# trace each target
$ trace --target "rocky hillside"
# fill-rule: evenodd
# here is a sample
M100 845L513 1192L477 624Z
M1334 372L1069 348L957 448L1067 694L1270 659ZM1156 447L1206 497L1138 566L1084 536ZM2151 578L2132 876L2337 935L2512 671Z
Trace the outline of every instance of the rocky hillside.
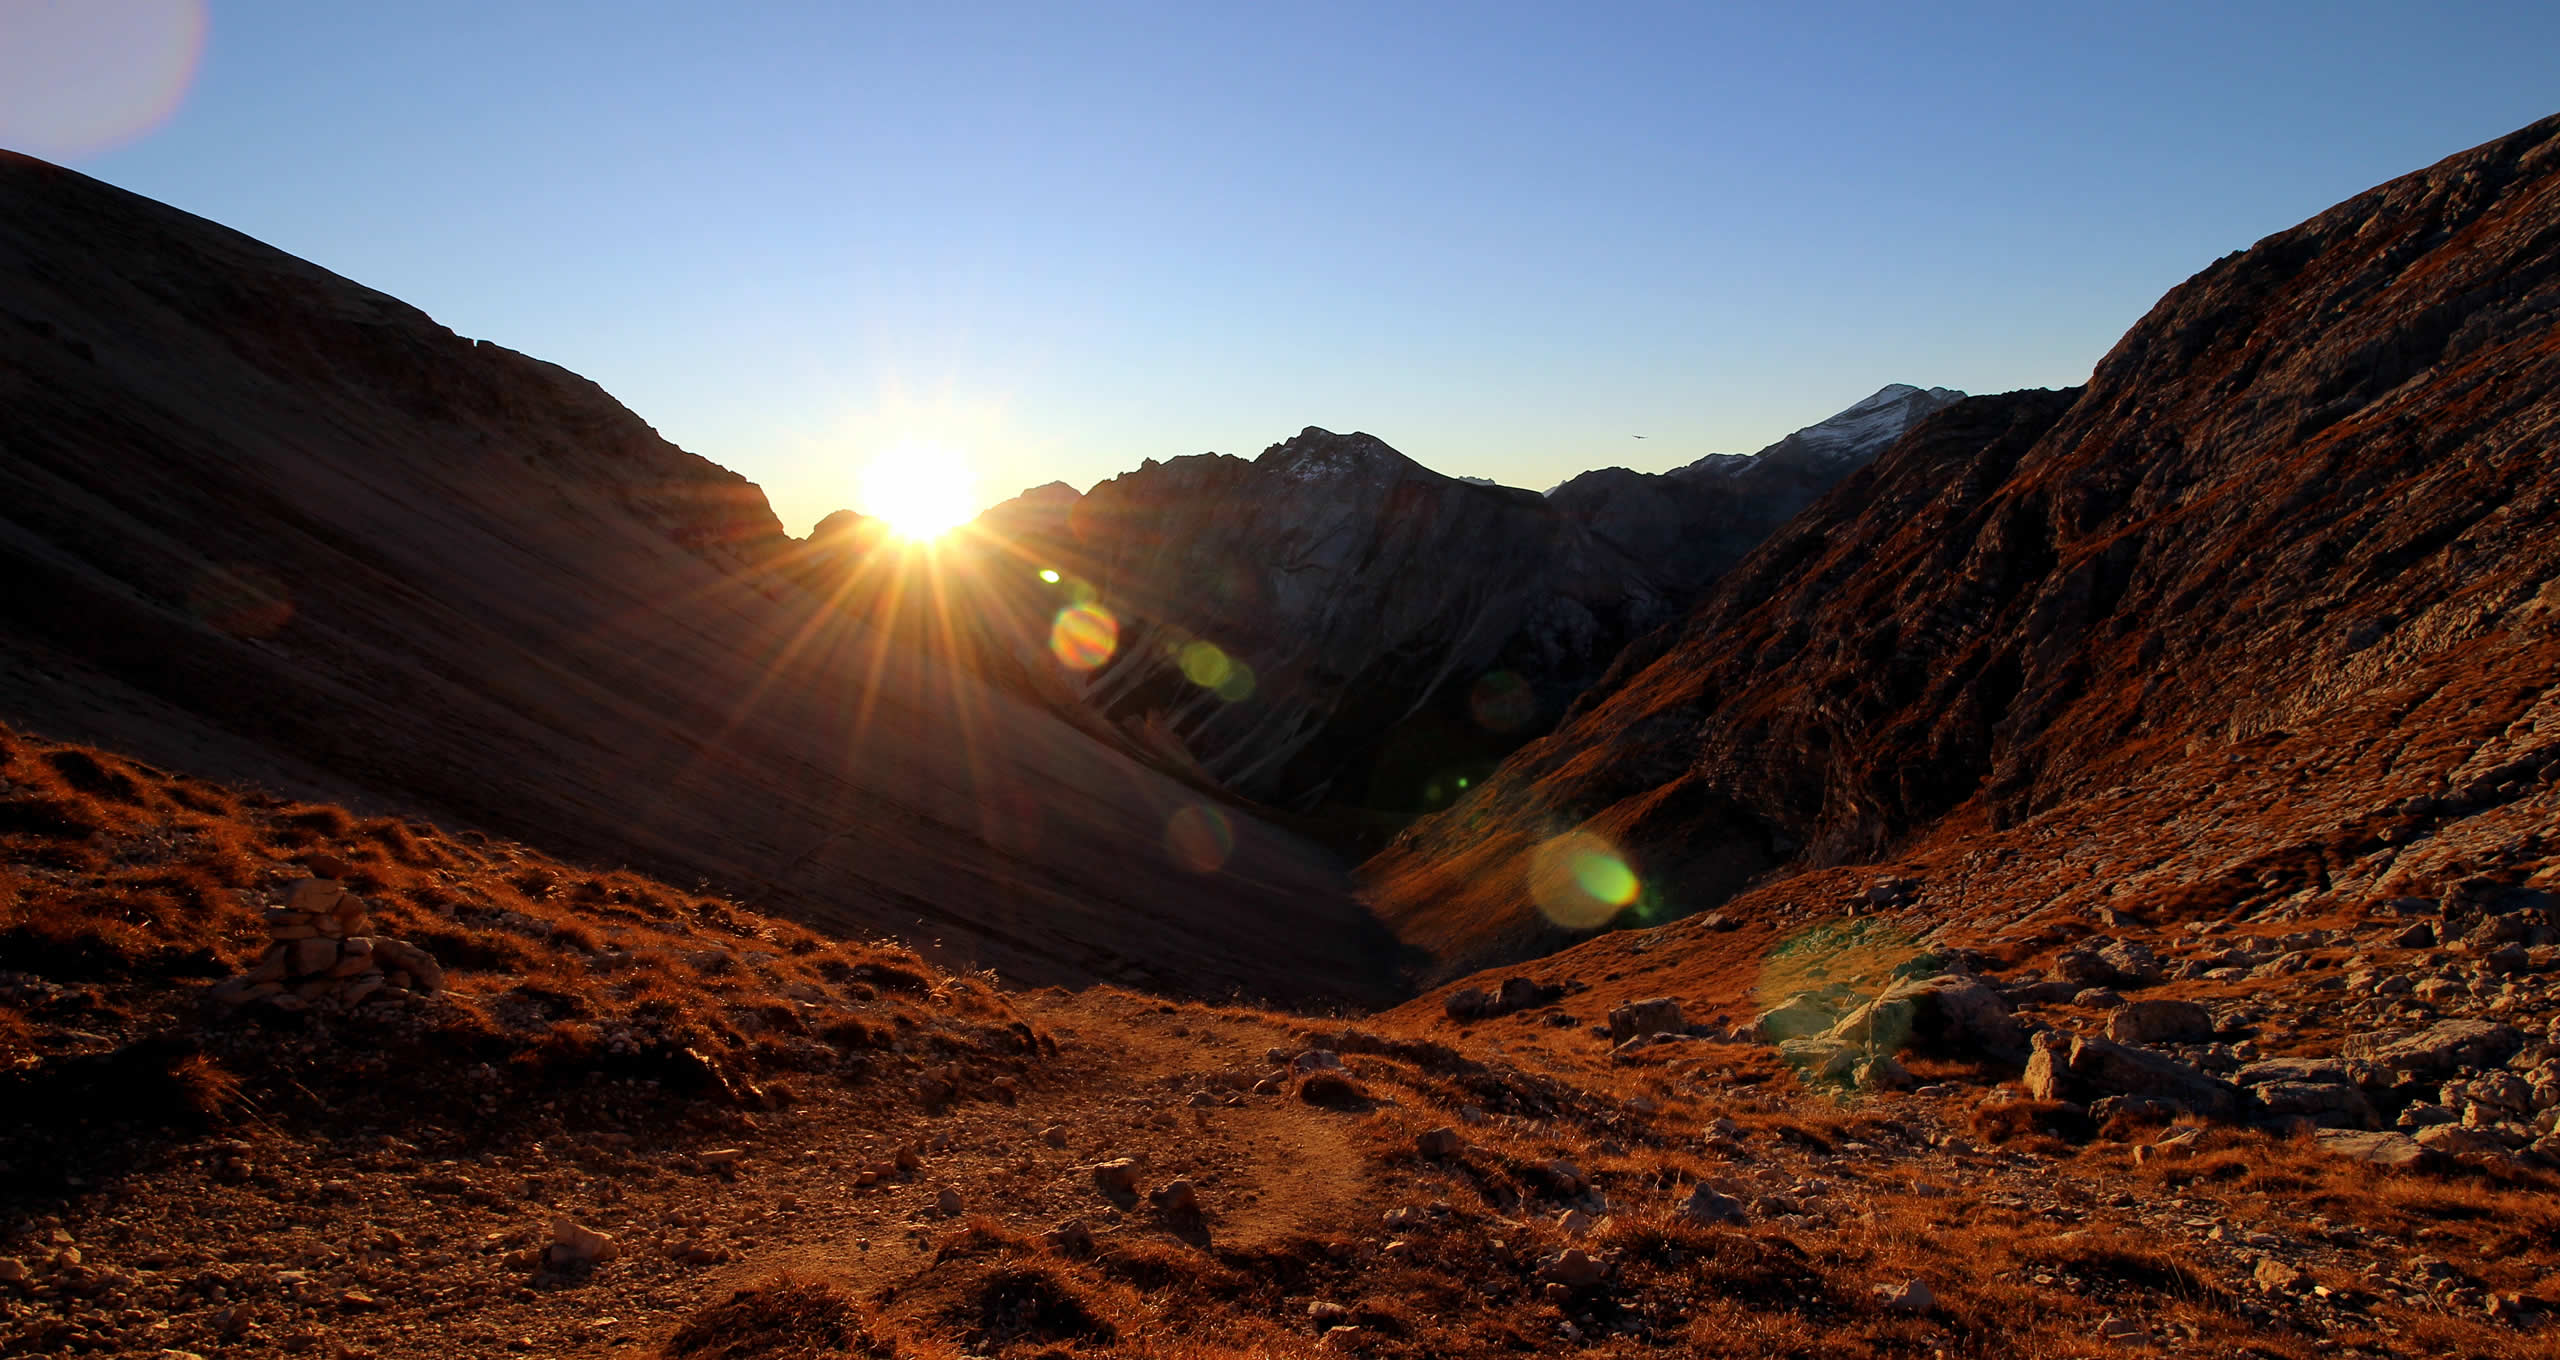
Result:
M10 721L293 792L505 832L552 850L710 884L836 928L907 932L946 961L1065 983L1110 976L1174 989L1298 996L1389 995L1393 947L1345 892L1339 862L1318 848L1131 761L946 656L904 644L799 584L811 569L750 483L664 441L592 384L551 365L453 334L412 308L202 220L23 156L0 159L0 701ZM1174 820L1214 821L1226 835L1214 860L1168 848Z
M1915 420L1961 394L1896 385L1751 457L1717 456L1664 475L1610 469L1583 474L1544 496L1432 473L1372 436L1310 429L1250 460L1214 455L1179 458L1106 481L1082 498L1060 485L997 507L981 523L982 553L1008 564L1053 564L1088 587L1119 624L1119 648L1085 688L1086 703L1223 786L1282 807L1360 809L1394 819L1447 803L1515 746L1548 728L1628 641L1673 618L1713 578ZM1034 630L1045 634L1050 614L1033 609Z
M1771 944L1759 924L1693 941L1625 932L1471 999L1456 993L1347 1023L1095 989L1006 992L890 945L829 939L730 900L408 818L363 818L0 730L0 1344L0 1355L447 1357L458 1353L787 1360L842 1356L1282 1356L1911 1357L2541 1355L2548 1354L2560 1182L2535 1158L2436 1149L2560 1099L2543 988L2454 995L2435 978L2381 1000L2484 1016L2331 1060L2286 1056L2343 1017L2328 961L2358 951L2397 976L2407 930L2513 917L2467 899L2359 919L2302 916L2148 946L2146 927L1934 956L1955 969L1889 1001L1921 1019L1896 1058L1873 1033L1856 1044L1876 1089L1853 1093L1761 1041L1733 984ZM2196 1055L2261 1105L2446 1079L2416 1110L2428 1142L2369 1128L2293 1132L2159 1110L2157 1095L2098 1107L2023 1091L1977 1041L2097 1011L2106 987L2203 999L2126 1001L2111 1028ZM1914 959L1883 922L1784 955L1846 987ZM395 983L369 962L334 978L240 984L316 938L340 961L405 950ZM2026 1080L2094 1080L2105 1050L2093 1038Z
M1748 886L1815 868L1924 855L1965 867L1963 890L1931 882L1948 911L1994 911L2001 883L2075 905L2205 912L2292 892L2368 892L2437 827L2508 814L2559 754L2560 507L2550 470L2560 386L2560 121L2552 119L2385 185L2216 263L2166 296L2101 362L2085 390L1969 400L1926 421L1729 573L1686 621L1625 658L1564 726L1370 865L1382 908L1406 937L1455 965L1531 955L1628 905L1641 921L1714 907ZM1539 850L1573 827L1602 871L1597 889L1540 874ZM2013 861L2028 826L2047 852Z

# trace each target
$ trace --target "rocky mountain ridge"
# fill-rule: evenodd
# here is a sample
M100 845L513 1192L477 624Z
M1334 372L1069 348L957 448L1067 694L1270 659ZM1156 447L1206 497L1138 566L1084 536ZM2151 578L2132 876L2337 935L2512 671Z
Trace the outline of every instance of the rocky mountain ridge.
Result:
M1052 563L1088 587L1121 628L1118 650L1083 689L1086 702L1124 727L1144 729L1217 784L1278 806L1355 808L1391 819L1447 802L1509 749L1548 726L1627 641L1672 618L1709 580L1912 421L1960 394L1895 385L1755 456L1650 475L1610 468L1580 475L1544 496L1434 473L1372 436L1309 429L1249 460L1210 454L1149 464L1078 497L1061 485L992 509L980 524L1001 557ZM1202 642L1216 649L1217 683L1204 684L1184 667Z
M2371 892L2441 826L2494 815L2529 793L2553 750L2551 618L2560 590L2548 445L2560 405L2560 120L2549 120L2373 190L2217 263L2169 294L2100 364L2086 390L1970 399L1925 421L1724 577L1689 618L1629 653L1564 726L1370 865L1381 905L1407 938L1455 965L1524 956L1570 937L1533 902L1530 861L1557 830L1576 827L1619 852L1644 884L1631 920L1788 899L1787 879L1824 866L1918 859L1965 866L1962 908L1976 921L2008 918L2003 893L2093 908L2207 911L2298 892ZM2532 874L2533 838L2514 832L2469 873ZM2027 826L2059 853L2023 854Z

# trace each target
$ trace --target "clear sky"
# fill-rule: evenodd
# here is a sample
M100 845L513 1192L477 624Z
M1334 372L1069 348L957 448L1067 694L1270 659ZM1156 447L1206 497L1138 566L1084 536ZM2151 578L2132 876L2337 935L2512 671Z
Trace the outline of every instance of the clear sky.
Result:
M1084 486L1155 456L1259 450L1307 425L1371 431L1436 469L1540 488L1592 465L1663 469L1712 451L1749 451L1895 380L1981 391L2076 382L2160 293L2216 258L2388 178L2560 110L2560 4L1314 4L483 3L478 0L0 0L0 140L227 224L416 304L449 326L588 374L677 442L761 482L793 531L862 496L856 469L886 446L917 439L967 454L982 502L1052 479Z

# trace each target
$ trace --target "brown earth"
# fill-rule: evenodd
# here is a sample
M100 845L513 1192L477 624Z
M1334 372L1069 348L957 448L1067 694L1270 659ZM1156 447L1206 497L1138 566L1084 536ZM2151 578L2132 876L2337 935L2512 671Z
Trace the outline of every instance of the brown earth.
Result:
M2515 1161L2382 1172L2284 1136L2222 1125L2091 1129L2070 1107L2021 1098L1980 1060L1909 1054L1919 1091L1857 1095L1807 1083L1757 1043L1694 1036L1614 1048L1601 1022L1610 1002L1658 988L1688 931L1731 943L1725 979L1768 951L1702 920L1589 945L1553 1002L1488 1022L1452 1023L1433 998L1351 1025L1097 989L1002 993L889 945L835 942L715 897L563 863L478 835L246 793L93 751L11 737L1 764L0 1097L16 1115L0 1141L0 1355L419 1357L479 1354L627 1356L1316 1355L2096 1356L2145 1347L2197 1355L2548 1355L2558 1179ZM318 863L364 894L382 930L433 947L449 970L444 994L287 1015L206 1007L203 982L244 965L264 943L259 909ZM586 1266L547 1255L558 1218L613 1238L611 1257ZM1179 1177L1198 1194L1197 1216L1160 1212L1149 1195ZM1093 1166L1133 1158L1135 1194L1105 1194ZM1715 1222L1683 1212L1702 1185L1733 1201ZM2050 961L2039 940L2002 966Z
M415 309L202 220L24 156L0 155L0 518L0 711L26 726L331 801L497 830L560 853L700 883L836 929L900 933L945 962L1039 983L1113 978L1186 994L1377 1000L1394 995L1394 945L1348 894L1339 861L1307 840L1134 761L929 647L902 647L837 601L802 588L809 567L750 483L664 441L594 385L550 364L452 334ZM1233 853L1211 868L1167 845L1170 820L1206 805L1233 825ZM942 586L931 557L889 564L908 598L931 599Z

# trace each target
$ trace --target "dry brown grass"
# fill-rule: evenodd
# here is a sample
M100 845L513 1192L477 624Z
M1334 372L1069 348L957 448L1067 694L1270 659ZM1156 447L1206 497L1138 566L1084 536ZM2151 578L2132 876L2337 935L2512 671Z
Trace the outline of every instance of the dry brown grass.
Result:
M582 869L473 833L224 789L97 750L46 742L0 728L0 960L42 984L0 1000L0 1104L40 1112L16 1137L48 1138L63 1121L92 1125L107 1117L190 1128L239 1108L240 1088L299 1090L326 1106L328 1066L290 1074L229 1069L199 1055L203 1042L263 1027L354 1026L396 1059L443 1071L461 1060L490 1062L529 1090L604 1070L659 1078L688 1095L713 1075L810 1070L809 1043L841 1053L877 1052L905 1035L927 1036L957 1079L1011 1073L1041 1042L984 983L946 976L900 945L832 939L705 894L681 892L629 871ZM261 910L317 864L341 876L370 903L374 933L418 943L447 967L449 993L423 1008L338 1018L206 1013L195 999L202 985L249 966L268 945ZM101 1078L100 1061L125 1088L115 1101L60 1098ZM65 1051L71 1030L112 1039L110 1057ZM905 1056L884 1075L916 1068L924 1059Z

